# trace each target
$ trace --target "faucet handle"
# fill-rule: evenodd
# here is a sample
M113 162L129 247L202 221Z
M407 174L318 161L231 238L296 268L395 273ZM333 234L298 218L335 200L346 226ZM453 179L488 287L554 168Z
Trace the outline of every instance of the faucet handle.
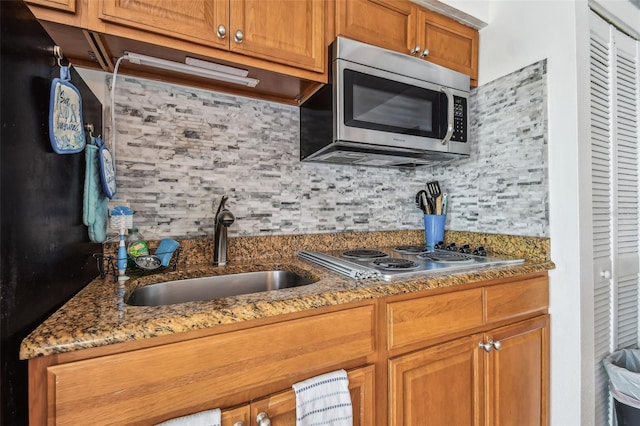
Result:
M228 199L228 195L224 195L222 196L214 217L214 220L217 220L218 215L224 208L225 203Z

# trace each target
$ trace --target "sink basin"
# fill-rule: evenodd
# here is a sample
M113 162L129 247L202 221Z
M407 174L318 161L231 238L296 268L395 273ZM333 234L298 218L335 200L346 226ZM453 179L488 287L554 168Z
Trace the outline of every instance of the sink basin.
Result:
M127 305L142 306L155 306L197 301L203 301L245 294L255 293L307 285L313 282L309 279L294 272L283 270L273 270L196 278L163 282L146 286L136 289L126 301Z

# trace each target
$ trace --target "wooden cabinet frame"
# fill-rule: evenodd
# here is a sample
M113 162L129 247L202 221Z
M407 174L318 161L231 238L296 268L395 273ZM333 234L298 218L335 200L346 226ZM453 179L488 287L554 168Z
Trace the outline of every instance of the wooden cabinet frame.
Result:
M150 424L221 406L226 419L254 416L265 407L277 407L273 416L286 426L290 422L292 405L290 386L297 381L342 368L350 373L352 397L360 425L381 424L387 418L390 425L412 424L424 416L436 419L446 411L430 411L449 400L442 395L431 396L439 404L428 406L415 405L413 399L432 389L428 382L448 383L460 416L476 426L509 424L505 407L513 407L529 421L546 425L548 421L548 279L545 272L528 275L400 295L217 327L210 329L31 359L29 365L30 424L77 424L88 418L105 419L120 424ZM481 344L500 341L503 348L486 353ZM509 400L525 393L535 394L535 398ZM456 374L463 367L466 374Z

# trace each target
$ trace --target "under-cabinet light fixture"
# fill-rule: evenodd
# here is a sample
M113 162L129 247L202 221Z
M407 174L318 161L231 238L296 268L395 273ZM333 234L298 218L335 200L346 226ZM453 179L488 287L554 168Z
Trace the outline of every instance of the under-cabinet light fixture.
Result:
M251 87L255 87L259 83L258 79L249 78L205 68L162 59L140 54L129 52L125 52L125 58L134 64L149 66L158 68L197 76Z
M234 75L242 77L247 77L249 73L249 70L229 66L207 61L202 60L190 57L185 57L185 64L191 66L202 68L219 72L226 74Z

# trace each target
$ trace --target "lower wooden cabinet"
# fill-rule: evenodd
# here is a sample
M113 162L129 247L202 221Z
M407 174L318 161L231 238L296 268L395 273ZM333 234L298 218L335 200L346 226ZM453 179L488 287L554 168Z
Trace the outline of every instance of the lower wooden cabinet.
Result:
M155 424L166 420L217 407L234 407L288 388L295 382L341 368L349 369L367 364L375 349L373 332L374 314L373 303L362 306L246 329L147 348L51 365L42 362L48 359L30 359L30 424L78 425L91 418L91 425Z
M234 408L222 410L222 426L245 426L267 424L274 426L296 426L296 400L294 391L290 389L285 391L279 392ZM353 408L353 426L368 426L375 425L374 414L374 366L371 365L348 371L349 386ZM261 424L258 419L262 420Z
M482 425L484 400L483 402L484 370L483 355L479 346L483 335L479 334L463 338L398 357L389 361L389 425Z
M545 315L481 334L475 334L394 358L389 361L389 424L393 426L444 425L538 426L547 424L548 352L548 338L549 316Z
M547 409L549 366L549 315L536 318L497 329L485 335L485 342L493 342L491 351L485 353L485 366L487 364L486 387L487 424L499 426L521 426L546 425L548 421Z
M340 368L348 370L355 426L420 426L424 425L519 426L543 426L548 424L549 337L548 280L546 274L539 273L521 277L474 284L442 291L410 293L305 313L257 326L250 321L229 331L205 336L178 339L156 346L144 347L145 341L29 359L30 424L79 425L89 421L93 425L149 425L216 407L222 407L224 426L259 425L256 419L263 412L273 426L295 426L295 396L290 387L293 383Z

